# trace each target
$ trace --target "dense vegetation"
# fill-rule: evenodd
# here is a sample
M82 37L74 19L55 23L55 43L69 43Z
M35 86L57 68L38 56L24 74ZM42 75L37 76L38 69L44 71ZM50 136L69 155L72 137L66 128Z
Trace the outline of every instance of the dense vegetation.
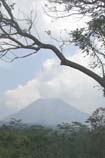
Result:
M13 120L7 125L2 125L0 128L0 158L104 158L105 156L105 128L104 123L105 125L104 113L104 109L100 109L96 110L93 114L88 120L88 125L84 125L80 123L75 122L71 123L63 123L62 125L58 125L58 127L54 129L46 128L48 127L36 126L28 126L23 124L19 121Z

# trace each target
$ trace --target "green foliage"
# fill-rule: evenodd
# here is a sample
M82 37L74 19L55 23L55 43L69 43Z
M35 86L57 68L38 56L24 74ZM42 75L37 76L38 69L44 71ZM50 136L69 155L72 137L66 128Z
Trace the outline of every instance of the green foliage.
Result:
M69 18L69 17L74 15L86 18L87 19L88 19L86 23L85 21L85 26L77 29L73 31L69 31L68 29L70 28L67 28L70 41L71 42L75 45L79 47L85 55L85 56L88 55L94 59L91 65L91 68L95 68L97 67L102 69L102 75L104 79L105 73L105 51L104 53L105 47L105 1L103 0L47 0L49 1L51 5L50 5L53 10L53 12L55 12L57 16L56 18ZM63 8L62 11L58 11L60 6L64 6L61 8ZM51 12L51 9L48 11Z
M89 126L82 124L78 122L66 123L61 124L63 125L58 125L58 127L54 129L51 129L46 127L38 126L39 125L34 126L22 125L21 121L17 120L13 120L7 125L2 125L0 128L0 158L104 158L105 156L105 126L100 126L103 128L89 128ZM94 112L91 117L90 117L88 123L89 121L89 125L92 125L92 120L93 116L95 121L96 115L98 116L99 115L99 110L96 110L98 113ZM104 112L100 114L104 115Z

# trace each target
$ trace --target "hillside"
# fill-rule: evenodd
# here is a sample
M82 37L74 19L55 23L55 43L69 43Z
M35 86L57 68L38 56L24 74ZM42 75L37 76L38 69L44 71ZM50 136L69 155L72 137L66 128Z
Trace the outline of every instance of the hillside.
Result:
M88 117L88 114L86 113L81 112L75 108L70 105L59 99L39 99L39 100L33 103L25 108L21 110L17 113L8 117L8 119L12 118L21 119L25 123L35 124L48 125L54 125L59 124L63 122L77 121L81 122L85 121Z

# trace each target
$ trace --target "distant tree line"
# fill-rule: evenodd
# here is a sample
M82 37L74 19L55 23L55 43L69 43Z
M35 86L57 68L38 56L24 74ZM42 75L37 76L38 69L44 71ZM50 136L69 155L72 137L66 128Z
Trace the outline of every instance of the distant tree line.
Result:
M78 122L66 123L61 124L63 125L58 125L57 128L53 129L37 125L31 126L27 126L29 125L22 124L20 120L13 120L7 125L3 124L0 128L0 158L105 158L105 109L103 108L98 108L90 117L87 122L87 124L82 124Z

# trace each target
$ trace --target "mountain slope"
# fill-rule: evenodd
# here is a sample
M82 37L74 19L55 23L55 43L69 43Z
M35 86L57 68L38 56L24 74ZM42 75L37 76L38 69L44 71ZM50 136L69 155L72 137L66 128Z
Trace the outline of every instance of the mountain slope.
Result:
M78 121L82 122L86 120L89 114L81 112L75 108L71 106L63 101L59 99L39 99L39 100L33 103L24 109L21 110L17 113L9 117L9 119L13 117L14 118L18 119L22 119L23 122L28 123L34 124L49 125L54 125L59 124L63 122Z

